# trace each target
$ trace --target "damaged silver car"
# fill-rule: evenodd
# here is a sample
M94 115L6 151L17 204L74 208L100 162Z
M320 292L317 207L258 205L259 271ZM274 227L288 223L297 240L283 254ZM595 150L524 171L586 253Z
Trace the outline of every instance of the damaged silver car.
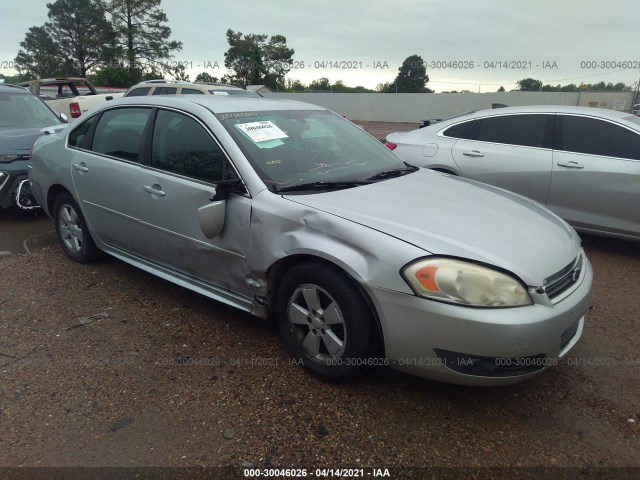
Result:
M579 341L591 299L592 271L575 231L550 211L516 194L470 180L416 168L404 162L358 127L322 107L286 100L212 96L138 97L115 100L91 112L72 129L40 139L33 150L30 174L34 196L54 220L62 248L71 259L88 263L102 251L175 283L277 323L290 354L313 373L333 380L348 377L366 365L383 365L428 378L467 385L497 385L517 382L535 375L553 365Z

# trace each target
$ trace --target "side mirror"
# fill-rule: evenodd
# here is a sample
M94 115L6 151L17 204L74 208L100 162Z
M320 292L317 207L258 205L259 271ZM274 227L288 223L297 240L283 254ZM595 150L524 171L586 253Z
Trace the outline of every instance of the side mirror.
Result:
M59 115L60 120L64 123L68 123L68 118L65 114L61 112Z
M214 201L209 204L202 207L197 210L197 214L200 226L202 231L207 238L212 239L218 236L222 232L224 225L226 213L226 200L221 200L219 201Z
M233 193L243 193L246 191L243 182L238 179L219 182L209 204L199 208L197 211L198 218L201 229L205 236L210 239L217 237L222 231L224 226L226 215L226 202L228 197Z

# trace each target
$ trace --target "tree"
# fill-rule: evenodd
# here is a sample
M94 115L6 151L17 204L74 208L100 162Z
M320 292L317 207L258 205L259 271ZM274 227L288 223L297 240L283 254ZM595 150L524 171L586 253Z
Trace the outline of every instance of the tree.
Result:
M286 91L291 92L297 92L295 93L303 92L309 88L300 81L301 80L295 79L287 79L286 86Z
M91 0L57 0L53 3L47 4L49 21L41 27L33 27L29 29L24 40L20 45L24 50L20 50L15 60L19 71L30 72L38 76L67 75L86 76L88 72L111 60L115 54L114 49L115 34L110 24L106 19L105 12L101 5Z
M500 86L498 90L496 91L499 92L505 92L505 90L504 86Z
M542 88L542 81L531 78L526 78L517 82L520 91L540 91Z
M418 55L411 55L405 59L399 68L398 73L394 81L388 86L386 91L401 93L430 93L433 91L425 87L429 80L426 70L425 61Z
M325 77L321 77L320 79L314 80L309 84L309 89L313 91L331 91L332 87L331 83L329 79Z
M171 33L170 27L166 25L168 19L164 11L160 9L161 0L98 0L103 9L109 13L117 36L116 44L118 48L118 52L123 58L129 71L133 73L137 69L148 67L152 69L157 68L162 61L172 58L173 52L181 50L182 46L181 42L169 40Z
M195 82L207 83L208 82L219 82L218 78L212 76L206 72L201 72L203 73L198 74L195 79Z
M40 27L33 27L30 28L25 37L24 41L20 42L20 49L15 59L15 63L18 70L21 74L34 78L50 76L59 76L66 75L69 67L68 63L59 53L53 41L44 26Z
M292 62L294 50L286 46L286 37L282 35L274 35L268 40L268 35L260 34L245 34L228 29L226 35L230 47L225 54L225 66L234 71L233 82L245 87L250 84L264 84L273 90L284 89L284 78Z

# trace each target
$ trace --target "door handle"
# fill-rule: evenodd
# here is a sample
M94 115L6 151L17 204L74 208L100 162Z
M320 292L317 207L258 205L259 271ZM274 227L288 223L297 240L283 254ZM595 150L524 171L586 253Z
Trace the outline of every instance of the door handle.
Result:
M84 162L79 164L74 164L71 166L75 167L73 168L80 172L87 172L90 170L85 166Z
M159 185L157 185L152 186L143 186L143 190L153 195L164 196L167 194L163 191L162 191L160 186ZM158 188L153 188L156 187Z
M567 162L557 162L557 166L565 167L567 168L580 169L584 168L584 166L574 161L569 161Z
M464 150L463 155L471 157L484 157L484 154L476 150L471 150L473 151L465 151Z

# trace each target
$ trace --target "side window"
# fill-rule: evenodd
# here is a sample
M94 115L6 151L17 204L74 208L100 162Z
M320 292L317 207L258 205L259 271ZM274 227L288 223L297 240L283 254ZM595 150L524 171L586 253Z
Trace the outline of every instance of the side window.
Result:
M559 115L557 142L556 149L572 152L613 157L632 159L636 160L640 159L640 135L620 126L604 121L587 117L563 115Z
M207 131L200 124L190 117L179 113L159 109L157 116L153 134L151 166L160 169L204 181L215 183L225 179L237 178L226 159L223 152Z
M68 146L72 147L83 148L87 148L88 146L86 143L87 137L86 137L92 126L96 121L99 115L95 115L83 122L70 133L68 139Z
M454 138L473 139L469 134L472 129L470 128L474 121L469 121L452 126L447 129L443 132L443 135Z
M116 108L103 113L96 127L92 147L93 152L105 154L132 161L137 161L139 153L142 136L151 110L147 108Z
M186 88L182 88L181 93L184 94L203 94L205 93L199 90Z
M545 143L545 135L547 131L547 126L550 115L528 114L521 115L508 115L484 118L480 120L477 133L477 140L481 141L514 145L532 147L552 147L549 143Z
M154 90L153 95L171 95L176 94L177 90L177 88L171 87L158 87Z
M152 87L145 87L141 88L137 88L130 91L127 95L127 97L142 96L146 96L149 92L151 88Z

